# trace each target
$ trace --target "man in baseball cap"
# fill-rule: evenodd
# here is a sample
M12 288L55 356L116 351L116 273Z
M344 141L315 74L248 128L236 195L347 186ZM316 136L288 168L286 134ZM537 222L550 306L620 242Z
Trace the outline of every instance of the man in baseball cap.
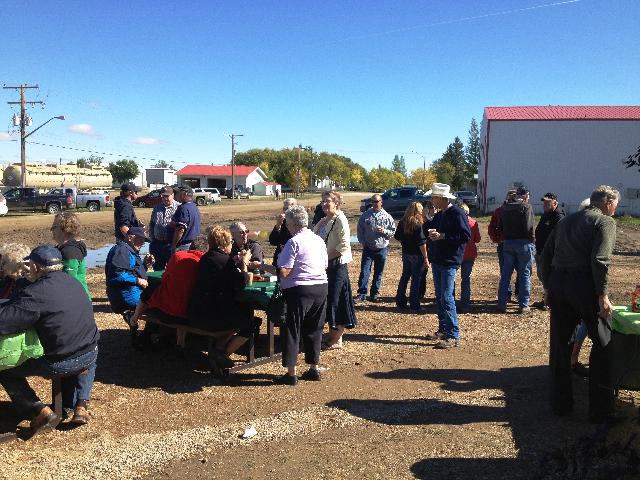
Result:
M136 216L132 203L137 197L137 193L142 189L131 182L127 182L121 185L121 195L114 200L114 214L115 234L116 240L124 240L129 228L137 226L141 227L145 226Z
M130 227L124 240L119 240L108 253L105 265L106 285L106 292L113 311L122 314L134 310L136 305L139 301L142 290L148 286L146 269L153 263L153 255L147 255L143 260L140 256L140 248L149 240L142 227Z
M0 309L0 335L10 335L22 333L32 328L36 331L44 352L44 356L29 359L15 367L0 371L0 382L16 407L32 416L31 427L34 434L52 431L61 420L55 412L41 401L25 379L30 376L43 376L66 375L62 384L62 408L75 410L71 422L82 425L89 421L87 407L95 374L99 334L94 318L92 304L80 282L64 271L60 251L52 245L42 245L35 248L25 259L29 263L31 283L13 297L11 301Z
M556 193L548 192L540 199L543 203L543 213L535 230L535 244L536 250L535 257L537 277L542 282L540 262L543 249L551 233L554 229L559 221L566 215L562 208L558 206L557 197ZM534 303L537 308L545 309L544 300Z

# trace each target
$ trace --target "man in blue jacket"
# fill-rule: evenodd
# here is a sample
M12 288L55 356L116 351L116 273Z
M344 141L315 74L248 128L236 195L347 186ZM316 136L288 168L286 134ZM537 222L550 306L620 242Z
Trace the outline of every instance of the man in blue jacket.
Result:
M67 375L62 381L63 408L75 409L72 422L78 424L87 423L89 419L87 407L95 374L99 334L93 314L93 307L82 285L64 271L60 251L51 245L43 245L35 248L25 260L30 261L30 276L34 281L0 308L0 335L16 334L32 328L37 332L44 351L44 356L29 360L16 367L0 372L0 382L15 405L21 409L32 414L31 427L34 433L43 433L54 429L62 419L41 401L25 379L30 376L42 376Z
M146 269L154 260L152 255L147 255L144 260L140 256L139 252L144 243L149 241L142 227L130 227L124 240L119 240L108 253L105 265L106 285L106 291L112 310L116 313L123 313L129 310L133 311L140 300L141 291L148 286Z
M457 271L462 262L465 244L470 240L471 235L466 213L459 207L449 202L457 197L450 193L450 186L446 184L434 183L430 192L434 207L438 210L430 224L432 228L428 229L429 247L438 312L439 327L436 333L426 338L430 340L439 340L434 348L445 349L459 346L459 327L454 295L454 286Z

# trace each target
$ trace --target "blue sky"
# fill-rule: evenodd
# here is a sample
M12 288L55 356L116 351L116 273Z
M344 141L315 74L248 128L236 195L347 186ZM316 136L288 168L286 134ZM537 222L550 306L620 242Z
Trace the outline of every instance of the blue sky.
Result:
M639 103L640 54L637 32L640 16L640 0L505 0L235 1L21 1L0 0L4 44L1 56L0 84L40 84L40 90L27 90L27 99L46 101L46 108L29 108L35 127L55 115L66 115L66 121L53 121L34 134L27 148L28 161L68 161L97 152L144 158L139 164L149 166L160 158L181 167L188 163L224 164L230 162L230 133L242 133L237 150L268 147L276 149L300 144L348 156L365 167L390 166L394 154L403 154L410 169L422 165L422 153L428 161L438 158L457 134L465 143L471 117L481 120L484 106L533 105L631 105ZM5 103L20 98L15 90L0 91L0 163L19 162L19 134L10 134L13 109ZM109 162L123 157L104 155Z

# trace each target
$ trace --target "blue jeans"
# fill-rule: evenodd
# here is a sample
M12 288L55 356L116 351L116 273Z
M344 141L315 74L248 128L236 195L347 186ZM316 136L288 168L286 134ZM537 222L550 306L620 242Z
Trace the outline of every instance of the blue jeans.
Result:
M402 254L403 267L396 295L396 305L403 308L407 305L406 289L410 278L411 280L409 299L409 305L411 309L417 310L420 306L420 284L422 271L424 270L424 260L421 254L415 255L410 255Z
M460 309L468 309L470 305L471 297L471 284L470 277L474 264L474 260L467 260L462 262L461 267L461 286Z
M445 266L432 263L432 268L439 324L438 331L444 333L447 338L452 338L459 339L459 331L458 320L454 296L455 282L457 270L458 266Z
M358 284L358 295L363 297L366 296L368 287L370 273L372 262L373 264L373 280L370 293L370 297L376 297L378 294L380 289L383 271L386 263L388 249L385 247L378 250L374 250L364 247L362 254L361 269Z
M25 377L32 376L50 377L57 375L62 375L88 369L87 374L71 376L62 378L62 394L63 408L74 408L79 401L89 401L95 375L98 349L96 345L95 349L76 357L53 361L43 357L28 360L17 367L0 372L0 383L4 388L14 404L21 410L37 414L44 406L28 383Z
M501 272L500 282L498 296L498 308L506 308L510 280L514 269L517 273L517 285L519 304L521 308L528 307L531 287L531 279L534 245L529 239L518 239L516 240L505 240L503 243L503 259L504 263Z

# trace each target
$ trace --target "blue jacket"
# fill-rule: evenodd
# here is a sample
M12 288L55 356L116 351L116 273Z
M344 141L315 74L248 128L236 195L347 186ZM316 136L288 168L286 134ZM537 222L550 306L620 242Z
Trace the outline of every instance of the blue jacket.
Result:
M437 212L432 221L428 223L428 228L435 228L438 233L445 233L445 239L434 241L429 241L428 247L430 260L434 263L443 266L457 266L461 265L463 257L465 245L470 240L471 236L470 230L466 213L462 209L456 205L452 205L444 211Z
M118 241L111 249L108 254L105 265L106 285L106 291L112 310L116 313L121 313L127 310L133 309L139 301L142 290L137 284L137 278L147 279L146 269L140 256L133 248L123 241Z
M199 210L195 203L191 202L185 202L178 206L172 218L172 226L175 228L180 228L184 230L184 234L176 247L191 244L199 234L201 221Z

